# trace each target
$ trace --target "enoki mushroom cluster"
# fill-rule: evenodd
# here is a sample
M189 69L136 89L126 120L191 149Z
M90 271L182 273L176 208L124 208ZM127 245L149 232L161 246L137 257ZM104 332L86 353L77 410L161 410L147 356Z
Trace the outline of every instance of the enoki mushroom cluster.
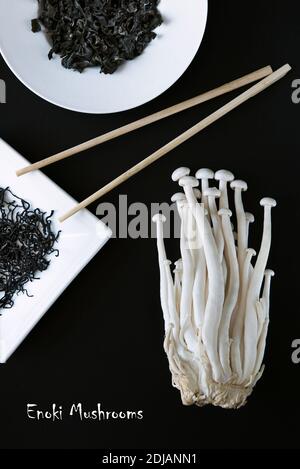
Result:
M263 372L263 360L269 321L270 282L274 272L266 269L271 243L271 209L276 206L276 200L264 197L259 203L264 209L264 223L261 245L255 264L252 260L256 254L248 245L249 224L255 221L253 215L244 211L242 192L248 189L246 182L234 179L232 172L221 170L214 173L208 169L200 169L193 178L188 168L179 168L172 174L172 179L178 182L183 190L172 197L172 201L176 202L181 221L180 249L182 258L175 262L174 278L170 268L171 262L167 260L163 237L163 224L166 218L158 213L153 219L157 226L157 241L161 282L161 301L165 324L165 335L164 348L168 357L173 386L180 390L183 404L203 406L209 404L226 408L238 408L243 406ZM229 207L228 182L233 190L237 227L236 231L231 222L232 213ZM212 179L217 180L216 187L209 187ZM202 190L197 189L200 180Z

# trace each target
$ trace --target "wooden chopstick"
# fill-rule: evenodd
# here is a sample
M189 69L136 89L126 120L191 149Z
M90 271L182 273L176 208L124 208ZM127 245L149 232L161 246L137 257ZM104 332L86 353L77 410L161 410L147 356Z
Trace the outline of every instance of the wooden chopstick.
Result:
M19 176L44 167L103 143L121 136L148 125L188 109L219 96L259 80L271 74L273 69L269 66L267 66L256 71L221 86L198 96L180 103L131 123L109 132L66 150L27 166L15 172Z
M219 109L179 136L128 170L74 207L59 218L59 221L62 222L66 220L82 209L86 207L128 179L177 147L234 109L240 105L264 90L285 76L291 69L290 65L287 64L282 67L253 86Z

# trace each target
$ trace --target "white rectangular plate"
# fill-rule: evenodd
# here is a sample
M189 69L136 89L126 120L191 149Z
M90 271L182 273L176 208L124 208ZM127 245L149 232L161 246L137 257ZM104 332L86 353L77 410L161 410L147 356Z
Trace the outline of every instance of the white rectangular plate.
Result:
M39 170L21 177L16 176L16 170L30 163L0 138L0 187L5 188L9 186L13 193L31 203L33 208L39 208L48 212L54 209L53 222L53 229L61 232L57 245L60 253L59 257L51 256L50 267L39 275L40 279L27 284L29 294L34 297L27 297L25 293L15 297L15 305L10 309L0 309L0 363L4 363L54 302L72 281L108 240L111 236L111 231L106 226L87 210L83 210L63 223L59 224L58 217L71 208L77 202Z

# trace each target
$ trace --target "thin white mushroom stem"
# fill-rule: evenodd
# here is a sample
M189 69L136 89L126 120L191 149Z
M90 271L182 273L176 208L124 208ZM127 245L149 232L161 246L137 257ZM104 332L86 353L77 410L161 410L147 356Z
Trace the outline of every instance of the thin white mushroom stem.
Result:
M181 292L182 272L182 261L181 259L175 262L174 277L175 300L176 304L176 308L178 315L179 318L180 316L180 306Z
M266 197L260 201L260 205L264 207L264 223L262 240L260 249L256 264L253 271L247 296L244 332L244 345L245 349L244 358L243 375L244 379L250 378L254 370L256 359L256 353L255 353L257 337L257 317L253 312L260 293L267 262L269 255L271 243L271 231L272 227L271 218L271 209L276 206L276 202L274 199Z
M178 358L178 345L176 340L174 339L173 334L173 329L174 328L170 327L169 328L166 332L165 337L164 344L163 344L166 355L167 353L169 363L169 367L172 374L172 378L174 375L179 375L184 372L180 362Z
M267 314L269 314L270 304L270 294L271 282L272 276L273 278L275 274L273 270L269 269L268 268L265 272L264 282L264 286L262 299L265 305L265 308L267 312Z
M255 219L253 214L248 212L245 212L246 220L246 234L247 246L248 248L249 240L249 227L251 223L254 223Z
M206 301L205 295L206 275L206 263L204 253L202 240L199 232L195 218L190 209L189 212L193 221L192 225L193 233L193 239L190 240L190 249L194 264L194 273L195 275L193 289L193 311L192 322L198 334L201 334L204 318L205 305ZM193 190L194 195L197 200L201 200L201 191L195 186Z
M204 316L206 300L205 292L206 284L206 264L202 240L199 232L195 218L193 217L195 228L195 246L192 247L192 255L194 260L195 272L195 276L193 290L193 320L196 328L201 337L201 332L204 320ZM197 200L201 200L201 192L197 187L193 188L194 195Z
M195 266L197 262L197 226L195 220L191 211L189 207L187 202L184 207L185 224L186 228L185 236L186 238L187 248L189 251L191 255L193 261L193 265Z
M232 371L230 363L230 323L233 312L238 300L239 284L239 268L237 259L234 239L231 227L230 217L232 216L232 212L226 208L222 208L218 213L221 218L223 232L225 244L225 254L228 265L228 285L224 303L223 312L219 332L219 351L221 363L226 376L231 376Z
M180 179L179 184L183 187L190 207L195 217L200 233L203 233L203 245L207 265L209 286L207 302L204 317L204 322L202 330L202 337L212 368L214 381L224 382L223 371L218 352L218 332L222 314L222 310L224 298L224 282L222 268L218 258L218 252L211 228L204 214L203 208L198 204L193 192L193 188L199 182L194 178L186 176Z
M247 240L246 217L243 204L242 197L242 191L247 191L247 182L240 180L233 180L230 185L233 190L234 188L234 195L236 214L237 219L238 247L238 258L241 271L242 269L245 256L245 251L247 247Z
M171 198L172 203L176 203L176 206L178 213L180 221L180 240L182 237L182 235L183 227L185 231L185 227L183 225L183 211L184 203L182 202L186 202L186 197L184 193L185 192L178 192L174 194L173 194ZM181 262L182 264L182 260L181 258Z
M172 336L172 327L170 327L166 332L164 342L163 344L164 350L168 357L169 364L169 368L173 376L173 373L178 374L180 371L175 360L174 359L174 346L173 344L174 340Z
M215 187L212 187L205 190L204 193L205 197L207 197L210 214L213 226L214 235L217 245L219 256L219 261L222 262L223 256L224 245L224 241L221 224L217 209L216 202L216 198L219 198L221 196L221 192Z
M222 262L222 266L223 274L225 289L226 291L228 272L228 270L225 257L223 257Z
M163 225L166 221L166 217L162 214L158 213L153 216L152 220L156 225L157 237L157 241L159 260L162 262L166 260L167 260L163 234Z
M269 318L270 296L271 279L275 274L273 270L267 269L264 276L264 285L262 298L257 302L258 330L257 339L259 342L265 321Z
M221 193L219 204L219 209L224 208L228 209L229 207L228 195L227 186L228 183L233 181L234 179L234 174L227 170L222 169L224 170L218 170L215 174L215 179L220 182L219 183L219 189Z
M173 280L170 268L171 263L172 264L170 260L165 260L164 263L166 275L166 279L168 296L168 306L170 322L171 325L174 326L174 336L176 339L179 335L179 316L178 316L176 307L175 290Z
M156 224L157 238L157 246L159 262L160 276L160 292L161 302L163 313L165 325L165 329L167 330L170 324L170 317L168 301L168 291L166 273L165 269L164 262L167 258L166 257L166 253L163 238L163 224L166 220L165 216L161 214L157 214L153 216L152 221Z
M267 312L265 308L264 302L261 300L260 300L256 302L256 310L258 327L257 338L257 344L259 344L259 342L267 316Z
M275 275L273 271L269 269L265 271L264 288L262 300L263 300L264 316L265 316L264 321L262 325L261 332L258 337L257 356L254 371L254 375L258 373L261 368L265 350L267 334L268 330L269 322L269 310L270 294L271 278Z
M181 332L180 336L182 341L184 339L191 349L196 346L196 335L192 333L191 329L192 307L193 280L194 276L194 265L192 256L190 251L188 248L188 238L190 233L188 228L189 216L188 204L183 200L178 200L178 209L181 220L181 234L180 243L181 255L183 266L182 285L180 307L180 324ZM182 177L188 175L190 171L188 168L182 167L175 170L172 175L172 180L177 181Z
M181 228L180 247L182 263L183 266L182 273L181 300L180 305L181 316L180 314L180 324L182 328L187 320L191 316L192 302L193 276L194 272L194 268L193 261L191 253L188 248L188 241L186 237L187 227L187 219L186 221L187 204L184 200L178 203L178 209L180 214L181 220Z
M211 169L205 168L201 168L196 172L195 177L199 180L201 180L201 190L202 194L201 203L203 203L206 210L208 210L208 202L207 198L204 194L205 190L209 187L209 180L213 179L214 177L214 173Z
M246 251L246 256L241 277L240 286L240 292L239 297L238 306L234 312L233 319L232 337L234 342L233 353L238 357L237 361L243 365L244 353L244 327L246 304L247 293L249 285L249 271L252 258L257 255L254 249L248 248ZM239 367L239 376L242 377L242 371Z
M241 298L241 308L243 303L245 304L247 297L249 286L249 282L251 281L251 277L252 259L257 255L256 251L252 248L247 248L245 252L246 252L246 255L244 264L241 277L241 283L240 287L241 295L240 300Z
M195 197L198 201L201 200L201 196L202 196L200 189L196 188L193 189L193 190Z
M206 300L205 292L206 280L206 264L205 257L203 248L198 252L198 261L195 273L195 279L193 289L194 318L195 326L199 331L202 336L202 331L204 320Z
M201 237L198 231L197 224L195 219L191 210L189 208L190 219L191 217L192 223L192 230L193 238L190 239L190 248L192 256L193 257L195 266L197 266L198 260L198 254L201 249L203 249L203 245ZM197 188L193 188L194 195L197 200L200 201L202 196L201 191Z
M269 326L269 318L266 318L264 322L262 328L262 329L258 343L257 350L256 359L254 369L252 376L255 376L260 370L261 369L265 351L267 335Z
M203 248L202 241L200 235L198 231L197 224L192 212L190 210L191 217L193 221L192 225L193 233L193 238L191 241L190 246L193 258L194 258L195 266L197 265L198 259L198 254L200 249ZM201 201L202 194L200 190L196 187L194 188L193 189L194 195L198 202Z

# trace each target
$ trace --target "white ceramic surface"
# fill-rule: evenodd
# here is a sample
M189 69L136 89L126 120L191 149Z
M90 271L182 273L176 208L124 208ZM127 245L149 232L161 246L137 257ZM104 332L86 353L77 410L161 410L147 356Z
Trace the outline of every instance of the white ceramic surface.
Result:
M83 210L61 225L57 220L58 216L74 206L75 200L42 173L37 171L19 178L15 175L15 170L29 163L25 159L2 140L0 138L0 187L10 187L15 194L28 200L33 206L47 211L56 210L53 218L55 229L62 230L57 246L60 252L59 257L51 256L51 262L49 268L40 274L40 279L28 284L28 292L34 296L29 298L24 294L15 297L15 304L12 309L0 310L0 363L5 362L38 321L71 282L107 241L111 235L111 231L99 220L87 210Z
M81 74L63 68L60 63L60 58L56 56L53 60L49 61L47 55L50 48L44 33L31 33L31 19L37 17L37 0L0 0L0 50L7 63L18 78L30 89L38 95L51 102L65 108L85 113L109 113L127 110L148 102L162 93L177 81L188 67L195 56L201 43L205 29L207 17L207 0L161 0L160 9L165 21L157 30L158 37L150 44L142 55L134 60L126 63L113 75L100 74L98 69L90 69Z

